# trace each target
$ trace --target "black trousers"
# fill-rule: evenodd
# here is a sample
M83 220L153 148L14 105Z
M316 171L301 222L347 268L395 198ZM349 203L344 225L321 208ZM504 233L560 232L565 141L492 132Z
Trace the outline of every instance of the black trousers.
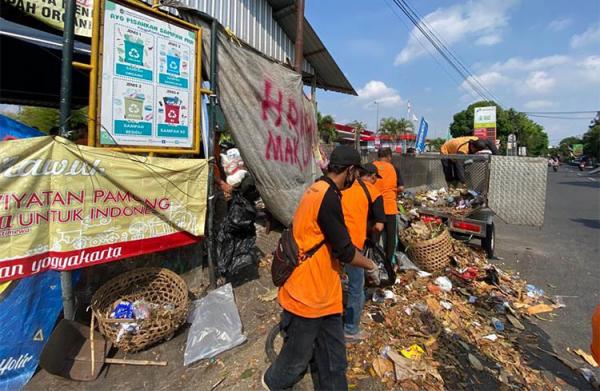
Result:
M341 315L333 315L317 318L304 318L285 311L282 315L282 326L286 335L282 349L276 360L268 369L265 375L265 382L271 390L288 390L301 380L310 366L313 383L315 390L348 390L346 375L347 364L346 357L346 348Z
M396 215L385 215L386 221L384 225L384 248L386 259L385 267L389 277L392 284L395 282L396 276L393 267L393 262L395 255L397 243L398 232Z
M442 159L442 163L445 179L448 185L452 184L455 182L466 183L464 164L462 160L459 161L451 159Z

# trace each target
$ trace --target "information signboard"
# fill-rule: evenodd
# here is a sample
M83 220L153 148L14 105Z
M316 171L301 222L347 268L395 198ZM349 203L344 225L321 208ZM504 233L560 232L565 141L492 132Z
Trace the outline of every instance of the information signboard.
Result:
M199 152L201 117L200 100L200 54L201 30L158 13L149 7L128 2L118 2L107 0L103 2L103 29L102 33L99 87L100 96L98 109L100 120L97 143L101 146L136 148L159 152Z
M478 107L474 109L474 134L481 138L492 140L496 140L496 106L489 106L485 107Z

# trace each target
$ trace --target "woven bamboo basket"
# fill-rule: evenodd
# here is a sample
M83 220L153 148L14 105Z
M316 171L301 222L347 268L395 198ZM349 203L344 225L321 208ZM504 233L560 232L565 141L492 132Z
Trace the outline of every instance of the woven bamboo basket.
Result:
M444 229L444 231L433 239L412 242L401 239L407 248L408 255L412 262L421 269L428 272L433 273L443 270L449 263L452 252L452 244L450 236L447 229Z
M182 325L186 318L188 309L188 290L185 281L175 273L167 269L161 268L139 268L120 275L110 280L100 287L93 295L91 306L94 315L98 321L100 332L118 348L126 352L136 352L170 337ZM141 320L137 319L129 320L108 318L116 304L122 300L133 302L140 298L153 305L150 318ZM117 341L118 334L121 328L121 324L126 322L134 322L139 325L139 329L135 334L126 333Z

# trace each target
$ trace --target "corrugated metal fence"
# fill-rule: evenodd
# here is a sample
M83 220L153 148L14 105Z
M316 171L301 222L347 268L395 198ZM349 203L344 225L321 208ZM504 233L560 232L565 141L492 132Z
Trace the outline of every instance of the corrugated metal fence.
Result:
M288 36L273 17L273 10L270 4L265 0L181 0L182 3L191 8L201 11L214 17L224 26L229 28L240 39L261 52L281 62L286 63L288 58L293 65L295 59L294 50L294 43ZM312 67L305 59L303 69L306 73L315 74Z

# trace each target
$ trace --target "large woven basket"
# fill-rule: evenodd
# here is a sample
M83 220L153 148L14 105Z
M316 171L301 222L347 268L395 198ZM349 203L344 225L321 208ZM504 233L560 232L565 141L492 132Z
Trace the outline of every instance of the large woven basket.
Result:
M452 252L452 245L451 238L446 228L442 233L432 239L421 241L407 241L403 238L403 242L407 249L409 257L413 263L421 269L428 272L433 273L443 270L449 263Z
M94 315L98 321L100 332L118 348L126 352L135 352L168 338L182 325L186 318L188 309L188 290L185 281L175 273L167 269L161 268L139 268L120 275L108 281L95 292L92 298L91 307ZM139 324L139 329L136 334L127 333L117 342L117 337L122 324L127 320L110 318L109 314L113 311L115 304L122 300L126 300L132 302L142 298L154 306L149 319L141 320L137 319L129 321Z

